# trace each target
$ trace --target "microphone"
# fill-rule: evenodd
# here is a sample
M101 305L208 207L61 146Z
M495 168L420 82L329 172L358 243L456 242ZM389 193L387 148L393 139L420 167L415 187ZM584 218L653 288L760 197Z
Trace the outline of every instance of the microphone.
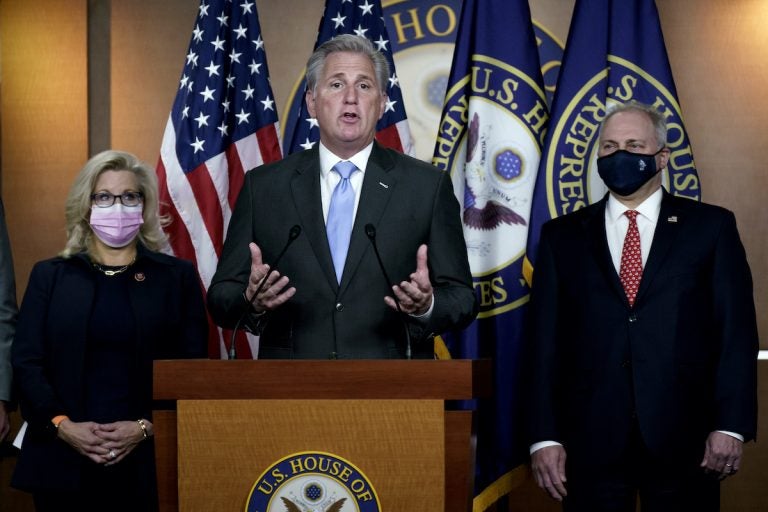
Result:
M246 316L250 311L255 299L262 290L271 274L276 270L279 262L289 247L300 234L302 230L299 225L295 225L290 228L288 235L288 240L270 268L268 273L264 277L251 298L247 300L246 307L238 319L233 329L230 346L227 358L231 360L236 359L236 349L235 342L236 334Z
M379 265L386 282L390 290L394 287L387 273L377 248L376 239L376 229L370 222L364 226L366 235L371 243ZM406 359L411 359L411 341L410 334L404 312L402 311L400 302L394 292L392 296L396 304L397 309L404 328L406 339Z

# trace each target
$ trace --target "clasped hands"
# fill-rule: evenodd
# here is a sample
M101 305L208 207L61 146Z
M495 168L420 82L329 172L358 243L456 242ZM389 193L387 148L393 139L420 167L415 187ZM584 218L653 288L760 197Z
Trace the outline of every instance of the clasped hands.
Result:
M92 422L74 422L67 419L59 424L57 435L80 453L96 463L108 466L116 464L125 458L145 437L144 433L136 421L118 421L113 423L103 424ZM144 420L145 425L151 428L151 422Z
M276 309L296 294L296 288L289 285L289 278L276 271L270 273L270 265L263 263L261 250L256 243L250 243L251 265L246 295L246 299L250 300L259 288L263 279L267 278L257 296L253 299L252 304L256 312L263 312ZM416 271L409 275L409 280L392 286L393 294L400 303L401 309L404 313L418 316L426 313L432 305L433 291L429 277L427 253L427 246L423 244L417 249L416 264ZM383 300L392 309L397 310L397 305L393 297L387 295Z

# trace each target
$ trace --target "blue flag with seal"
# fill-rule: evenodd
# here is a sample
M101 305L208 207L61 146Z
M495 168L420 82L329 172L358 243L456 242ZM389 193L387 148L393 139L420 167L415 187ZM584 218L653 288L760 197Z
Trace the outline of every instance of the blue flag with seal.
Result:
M451 173L455 193L462 206L462 220L474 285L480 306L478 318L463 332L444 334L449 356L463 358L493 358L495 368L495 393L492 399L477 403L478 424L474 511L484 511L525 477L522 468L515 470L527 457L519 415L521 394L521 359L523 315L529 297L522 273L533 189L549 115L530 12L527 0L466 0L462 9L452 67L433 157L433 164Z
M387 59L390 70L390 77L386 85L387 101L383 115L377 124L376 140L384 146L413 156L414 147L409 128L401 90L392 55L392 46L384 20L380 0L327 0L323 16L320 22L315 48L336 36L342 34L353 34L368 38ZM311 148L320 138L318 122L309 115L305 98L306 82L303 77L291 96L293 100L289 109L283 146L287 154Z
M671 152L669 163L664 173L664 187L673 194L699 200L701 195L700 185L689 138L685 129L662 33L657 9L653 0L577 0L551 111L552 115L536 184L525 266L526 281L531 282L541 226L548 220L579 209L602 198L607 191L595 168L600 124L611 105L633 101L654 105L666 117L668 129L667 145Z

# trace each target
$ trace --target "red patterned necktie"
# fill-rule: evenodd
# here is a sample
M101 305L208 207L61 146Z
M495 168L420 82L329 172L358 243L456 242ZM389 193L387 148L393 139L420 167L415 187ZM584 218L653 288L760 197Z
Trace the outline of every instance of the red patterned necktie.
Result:
M630 306L634 305L635 300L643 272L639 232L636 219L639 212L633 210L629 210L624 213L629 218L629 224L625 238L621 256L620 271L620 280L624 288Z

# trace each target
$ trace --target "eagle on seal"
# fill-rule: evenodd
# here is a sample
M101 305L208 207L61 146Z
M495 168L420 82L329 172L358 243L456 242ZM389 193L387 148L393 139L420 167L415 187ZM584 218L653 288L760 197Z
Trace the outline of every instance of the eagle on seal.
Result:
M338 500L332 504L327 508L323 510L302 511L301 508L292 501L284 497L280 497L286 508L286 512L340 512L347 498L342 498Z
M463 218L464 224L472 228L482 230L492 230L503 223L511 225L515 224L526 225L525 219L513 210L495 201L489 199L482 208L476 206L476 195L465 179L464 207ZM475 111L468 130L467 153L466 161L470 162L474 155L480 138L479 133L479 116Z

